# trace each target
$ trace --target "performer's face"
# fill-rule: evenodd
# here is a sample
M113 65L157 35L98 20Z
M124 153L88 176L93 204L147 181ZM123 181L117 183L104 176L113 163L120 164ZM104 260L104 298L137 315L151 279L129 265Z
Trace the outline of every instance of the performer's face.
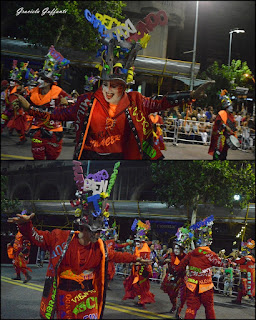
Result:
M49 83L41 78L38 79L39 86L37 87L42 88L43 88L51 85L49 84L51 83Z
M142 248L142 244L143 245L140 241L136 241L136 247L141 248Z
M11 80L10 83L10 87L14 87L16 84L16 82Z
M173 253L174 251L174 254L178 256L179 254L180 256L181 251L179 246L177 245L175 245L174 249Z
M103 95L105 99L107 102L112 104L117 105L121 99L125 88L121 81L116 80L113 80L109 81L103 81L102 87Z
M97 241L100 237L100 231L94 232L93 232L87 227L83 227L82 231L81 229L82 236L84 240L85 245L86 244L89 244L90 242L94 243L97 242Z

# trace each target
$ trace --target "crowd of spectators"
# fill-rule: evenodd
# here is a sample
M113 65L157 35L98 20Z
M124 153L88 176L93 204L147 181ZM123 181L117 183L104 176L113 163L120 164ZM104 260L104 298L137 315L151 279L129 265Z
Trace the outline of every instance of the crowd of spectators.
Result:
M225 254L225 250L221 250L218 254L222 259L229 258L231 259L231 266L227 268L215 267L212 268L212 276L214 287L214 292L227 296L231 296L237 294L239 286L241 280L241 276L240 272L239 265L235 263L235 259L239 256L239 252L240 251L236 250L227 256ZM163 280L165 276L166 272L167 264L163 265L160 261L164 254L168 252L172 253L172 248L165 244L161 244L159 240L154 240L149 243L151 251L151 255L153 276L149 279L160 284ZM129 275L131 268L131 264L116 264L116 273L124 276L125 277ZM120 250L125 251L133 253L135 243L131 242L133 241L131 236L127 241L130 241L130 245Z
M178 126L178 138L184 143L197 143L205 145L209 145L211 136L212 127L217 114L217 113L212 106L202 108L200 107L193 107L193 105L188 105L182 110L177 109L163 112L161 115L164 123L163 128L163 136L166 138L174 138L175 126ZM243 146L243 149L253 149L255 142L255 118L242 106L241 111L233 112L236 122L238 139Z

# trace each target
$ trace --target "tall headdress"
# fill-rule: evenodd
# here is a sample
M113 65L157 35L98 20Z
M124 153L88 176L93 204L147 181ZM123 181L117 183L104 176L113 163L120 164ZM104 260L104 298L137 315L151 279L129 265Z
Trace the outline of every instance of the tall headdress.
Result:
M174 242L174 244L176 244L180 246L181 248L187 252L190 251L191 245L191 244L193 240L194 235L188 227L183 226L183 227L178 228L178 229L175 235L176 235L176 239Z
M108 181L109 176L107 171L104 169L100 171L95 174L90 174L85 178L83 174L83 169L81 165L81 162L73 160L74 179L76 183L77 187L76 195L77 199L70 201L72 207L78 207L75 211L75 215L77 218L75 222L80 226L87 226L90 230L94 232L103 230L107 230L108 226L109 214L108 210L110 205L106 202L110 194L116 178L118 171L117 169L120 165L120 161L115 164L113 172L109 180Z
M24 83L26 79L25 76L26 78L27 71L27 67L29 63L29 61L20 63L20 67L18 67L18 62L17 60L13 60L13 63L12 68L10 72L9 79L11 81L16 81L20 83Z
M229 96L228 97L228 92L225 88L223 91L222 89L220 93L219 94L219 98L221 101L222 107L225 109L229 107L230 106L232 106L232 102Z
M150 221L148 220L144 221L146 222L144 223L140 220L134 219L133 223L131 227L132 232L133 231L136 231L135 240L140 241L147 241L148 239L147 234L150 230L151 228Z
M43 67L40 71L38 75L49 80L53 83L53 82L58 80L61 74L60 75L61 70L67 66L70 62L70 61L64 58L59 52L55 50L54 46L52 45L49 49L49 50L46 56Z
M255 241L250 238L250 240L249 238L246 242L242 242L241 244L241 248L242 254L246 255L247 254L251 254L252 250L255 246Z
M99 32L102 38L102 46L100 50L98 50L97 56L101 58L101 64L97 64L95 67L99 69L101 76L101 80L120 80L127 84L134 84L134 62L138 53L142 48L146 48L147 44L150 39L149 31L151 31L158 25L164 25L168 23L168 19L166 13L162 10L156 13L149 13L144 19L145 23L140 20L135 27L129 19L122 23L108 16L97 13L94 16L87 8L84 12L85 17ZM106 23L106 21L111 21L111 23ZM112 27L114 22L116 26Z
M214 218L213 215L212 215L199 222L190 226L189 228L194 234L194 239L196 242L196 246L206 246L211 244L212 242L212 227Z

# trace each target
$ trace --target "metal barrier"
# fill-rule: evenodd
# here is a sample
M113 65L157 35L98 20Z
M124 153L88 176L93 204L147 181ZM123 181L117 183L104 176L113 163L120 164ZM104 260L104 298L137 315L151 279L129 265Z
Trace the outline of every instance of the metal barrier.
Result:
M237 295L239 284L240 286L241 278L241 273L239 269L233 269L233 275L231 284L227 287L225 283L226 280L225 275L225 271L227 268L216 267L212 267L212 269L219 270L219 277L214 276L216 273L212 275L212 279L214 286L214 291L218 293L225 293L223 294L229 293L229 295ZM115 263L116 269L116 275L120 275L126 278L130 275L131 269L132 264L125 264L117 263L116 265ZM158 278L149 278L149 280L158 282L162 282L163 278L161 273Z
M179 141L194 144L194 143L206 145L210 144L213 123L192 120L188 120L173 118L167 118L164 124L165 125L164 136L164 141L172 141L175 146Z

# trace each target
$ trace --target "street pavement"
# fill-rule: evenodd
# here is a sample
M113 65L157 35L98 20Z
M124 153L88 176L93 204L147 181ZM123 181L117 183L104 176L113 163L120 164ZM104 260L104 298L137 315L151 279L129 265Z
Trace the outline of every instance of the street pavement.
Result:
M35 265L28 265L32 270L32 280L25 284L21 281L10 280L14 275L14 267L10 264L1 264L1 319L40 319L39 313L39 309L47 266L45 263L43 268L39 268ZM169 313L171 306L168 296L160 289L160 283L151 282L151 291L155 296L155 303L146 306L146 310L136 305L138 299L121 301L124 294L123 282L124 278L120 275L116 275L110 285L111 289L107 291L106 304L103 319L174 319L174 315ZM220 294L214 294L216 319L255 319L255 310L254 301L251 301L243 299L241 306L230 303L235 297L227 297ZM202 305L197 313L196 319L205 319L205 313ZM184 318L186 307L185 305L181 313L181 317ZM21 279L24 280L23 274Z
M175 146L170 142L165 142L167 150L163 151L163 155L165 156L165 160L210 160L213 158L208 153L208 146L201 145L197 144L191 144L179 143ZM9 136L7 129L5 127L1 136L1 160L34 160L31 151L31 143L30 138L27 138L27 142L23 145L15 145L19 140L18 136L16 132L13 133L13 136ZM64 134L62 151L57 160L72 160L75 144L74 140L75 138L74 134L65 132ZM228 152L227 160L254 160L255 156L254 151L250 150L240 151L242 150L233 150L229 149Z

